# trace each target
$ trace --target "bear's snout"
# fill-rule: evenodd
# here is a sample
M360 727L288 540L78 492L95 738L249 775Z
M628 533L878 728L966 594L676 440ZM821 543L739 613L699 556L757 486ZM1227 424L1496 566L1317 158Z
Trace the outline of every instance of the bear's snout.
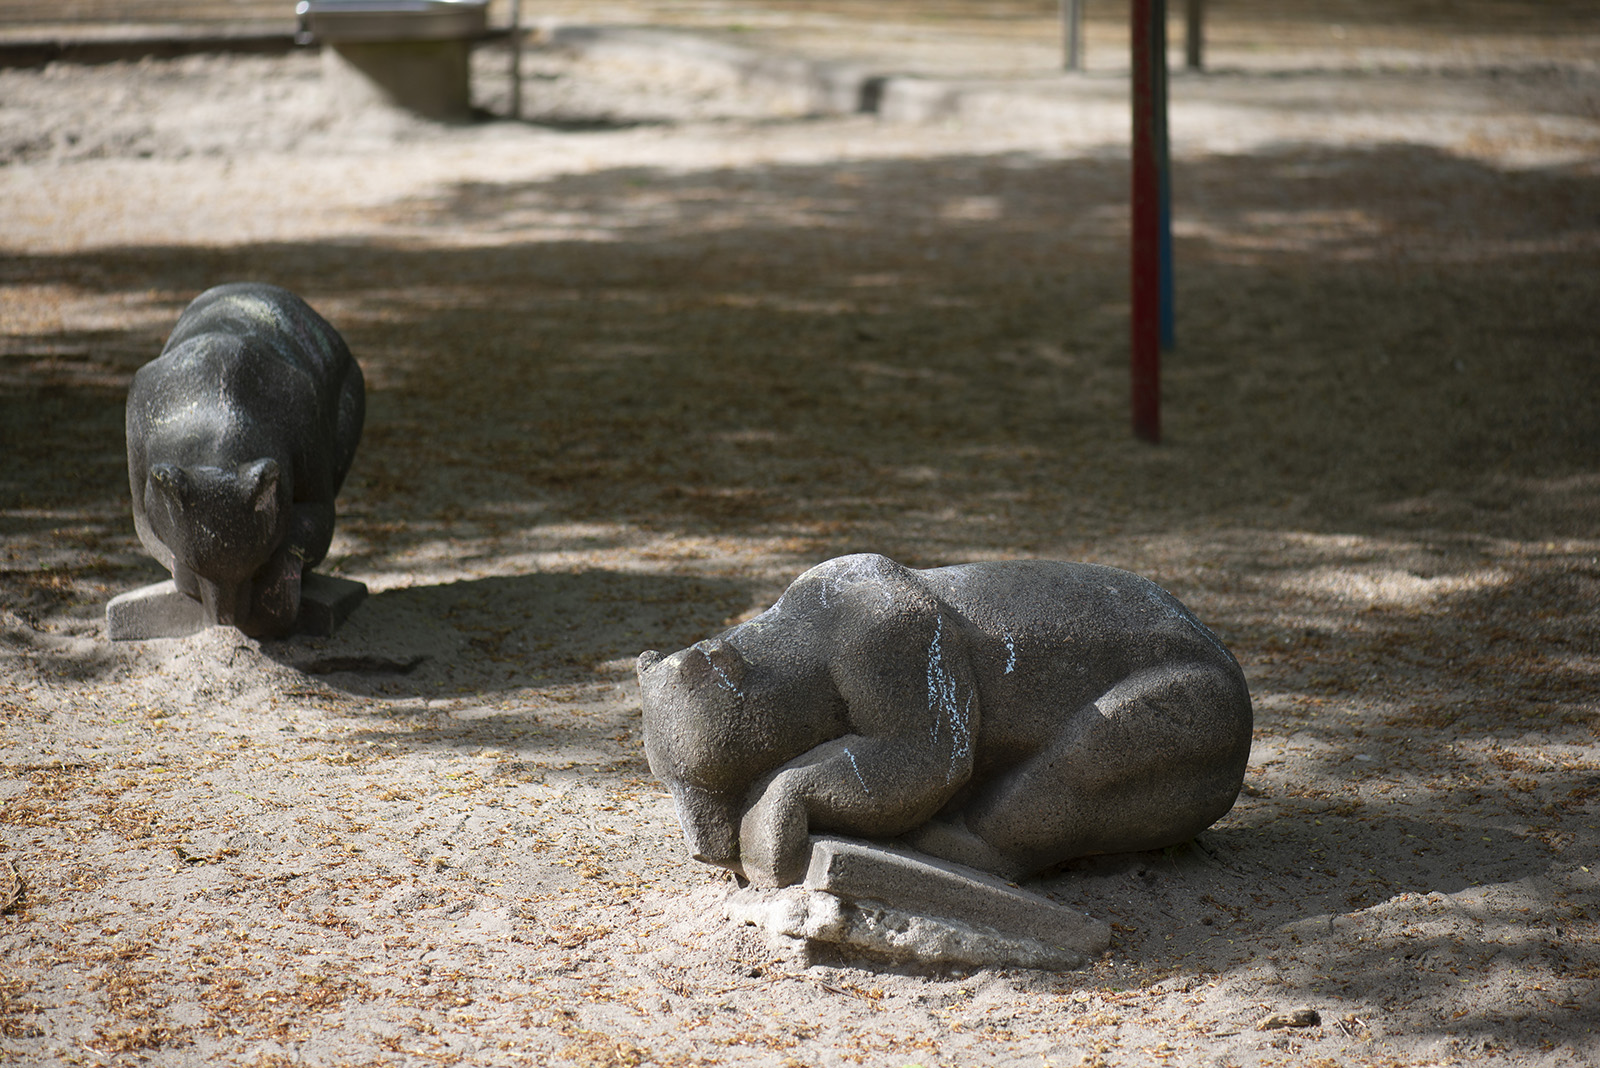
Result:
M733 798L677 781L670 786L680 824L688 841L693 859L740 872L737 805Z

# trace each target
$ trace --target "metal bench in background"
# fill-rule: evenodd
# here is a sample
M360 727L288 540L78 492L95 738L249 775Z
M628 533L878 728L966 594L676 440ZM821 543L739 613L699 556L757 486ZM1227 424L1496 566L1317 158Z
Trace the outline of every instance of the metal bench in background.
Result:
M301 0L296 6L299 43L323 43L328 81L347 85L354 91L377 92L390 103L433 120L464 121L471 117L470 80L470 52L473 44L489 35L487 20L488 0Z

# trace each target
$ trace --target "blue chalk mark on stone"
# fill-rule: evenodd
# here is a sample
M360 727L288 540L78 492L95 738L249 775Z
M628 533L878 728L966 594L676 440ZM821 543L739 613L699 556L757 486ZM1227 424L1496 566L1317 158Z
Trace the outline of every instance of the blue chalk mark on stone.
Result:
M952 714L951 724L952 730L952 748L950 768L947 772L947 781L954 777L957 763L969 755L971 748L971 733L970 729L973 695L969 693L958 714Z
M1016 664L1016 652L1014 640L1009 632L1004 632L1003 639L1007 652L1007 661L1004 670L1004 674L1010 674L1015 670Z
M712 664L712 668L715 679L718 685L738 696L742 697L743 695L736 685L727 677L720 666Z
M942 724L948 723L951 737L950 768L947 772L947 780L953 777L957 763L969 753L971 740L970 732L971 694L962 702L957 692L957 683L946 664L942 647L942 616L936 620L935 634L929 648L927 675L929 710L934 713L930 727L930 737L937 743Z
M893 594L883 586L881 573L878 568L863 557L850 557L828 562L813 569L807 575L817 572L816 583L816 595L822 608L833 608L829 601L840 602L843 596L858 594L863 587L869 589L882 598L886 606L892 607L894 603Z
M712 660L704 647L704 643L697 643L694 647L706 661L716 685L742 699L744 695L735 683L727 676L722 667Z
M853 771L864 792L870 797L872 792L866 783L861 773L855 757L852 751L847 747L844 751L850 762Z
M953 682L944 663L942 648L942 616L936 622L936 628L928 653L927 679L929 711L935 713L930 722L930 738L937 742L942 721L942 715L954 703Z

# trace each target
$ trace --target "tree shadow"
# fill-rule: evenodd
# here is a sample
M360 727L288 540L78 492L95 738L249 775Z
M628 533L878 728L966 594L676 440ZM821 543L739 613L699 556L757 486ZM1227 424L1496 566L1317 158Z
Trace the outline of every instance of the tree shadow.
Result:
M1558 996L1535 1009L1484 998L1462 998L1470 976L1498 983L1530 966L1543 966L1559 978L1576 963L1547 937L1572 921L1574 910L1545 876L1557 854L1531 835L1487 827L1465 827L1409 817L1396 805L1369 806L1358 814L1311 816L1248 803L1191 843L1163 851L1084 858L1032 887L1113 924L1113 957L1131 962L1144 983L1194 990L1239 973L1267 976L1260 1005L1319 1007L1324 1028L1341 1028L1348 1037L1369 1038L1388 1014L1431 1005L1436 1023L1421 1030L1438 1041L1470 1045L1486 1039L1502 1048L1532 1048L1583 1023L1579 1002ZM1267 1011L1263 1008L1240 1025L1247 1027Z
M648 647L679 648L722 626L729 616L748 607L752 584L741 580L585 569L571 572L546 571L385 590L370 596L332 637L298 637L260 643L263 655L350 696L408 703L472 693L490 702L496 692L591 681L597 672L627 673L635 656Z
M316 244L204 250L142 249L13 258L4 276L114 294L152 281L172 302L222 278L269 277L308 293L347 335L371 383L368 429L343 500L347 530L386 524L397 549L418 520L485 522L506 502L544 501L567 518L621 518L660 529L810 532L842 523L927 559L951 543L1037 544L1060 533L1271 519L1307 528L1513 530L1533 506L1553 535L1586 531L1583 501L1538 487L1593 476L1600 437L1580 223L1600 200L1593 178L1562 168L1509 173L1421 148L1304 152L1278 152L1186 162L1181 174L1179 346L1166 367L1167 448L1147 451L1127 443L1122 230L1125 168L1118 162L977 157L675 173L637 167L530 183L468 183L410 210L424 232L499 236L497 247L406 250ZM35 360L6 383L7 416L25 447L3 490L44 503L118 497L118 385L132 369L98 331L11 338L7 352L74 351L79 371ZM1274 418L1260 423L1232 416L1267 405ZM161 339L142 329L138 341L153 356Z
M1513 641L1508 616L1539 600L1578 620L1590 573L1526 558L1503 581L1426 604L1324 597L1328 575L1396 570L1320 542L1280 572L1284 537L1358 537L1373 557L1416 556L1414 580L1471 572L1488 539L1590 538L1600 491L1600 362L1593 360L1593 252L1584 229L1600 208L1600 181L1575 167L1504 170L1430 149L1395 144L1371 149L1296 149L1184 161L1178 174L1179 346L1165 366L1167 444L1153 450L1131 441L1126 426L1125 165L1014 154L676 171L631 167L535 182L465 183L404 209L443 247L401 249L374 242L148 247L12 256L0 263L0 284L54 287L84 303L130 309L119 331L93 315L5 334L0 396L7 434L0 597L33 620L89 620L110 596L153 577L128 521L121 410L126 383L192 294L223 279L268 278L305 293L346 335L369 377L369 421L341 507L333 566L348 574L414 573L419 558L489 560L644 544L652 538L762 539L802 563L866 548L921 566L981 555L1071 555L1142 566L1139 546L1186 538L1195 568L1156 576L1191 597L1274 685L1308 702L1357 691L1373 669L1405 668L1432 695L1391 713L1398 721L1439 730L1478 710L1487 730L1517 711L1447 663L1457 652L1513 671L1512 702L1580 694L1593 679L1578 651L1593 629L1565 623ZM1445 651L1429 622L1445 609L1471 626ZM364 614L436 595L394 591L374 597ZM1293 586L1308 625L1287 627L1279 604ZM381 682L412 693L434 668Z

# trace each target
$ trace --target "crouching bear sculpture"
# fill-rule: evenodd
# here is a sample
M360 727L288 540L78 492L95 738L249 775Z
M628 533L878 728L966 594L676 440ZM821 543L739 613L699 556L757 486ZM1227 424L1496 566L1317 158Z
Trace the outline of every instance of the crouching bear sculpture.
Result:
M756 886L785 886L804 877L810 834L827 832L895 839L927 854L1017 880L1088 854L1153 849L1185 841L1228 812L1241 786L1251 740L1252 708L1241 668L1220 641L1177 600L1143 577L1105 566L1047 561L984 562L917 571L875 554L830 560L806 572L762 615L668 657L649 650L638 657L646 751L652 771L668 785L695 858L740 872Z
M333 534L335 496L354 457L364 419L364 377L339 334L299 297L273 285L242 283L215 287L199 295L181 315L161 355L137 371L129 392L126 416L129 471L136 531L147 551L169 570L179 591L203 603L207 622L233 625L252 636L280 636L292 630L299 610L302 574L324 559Z

